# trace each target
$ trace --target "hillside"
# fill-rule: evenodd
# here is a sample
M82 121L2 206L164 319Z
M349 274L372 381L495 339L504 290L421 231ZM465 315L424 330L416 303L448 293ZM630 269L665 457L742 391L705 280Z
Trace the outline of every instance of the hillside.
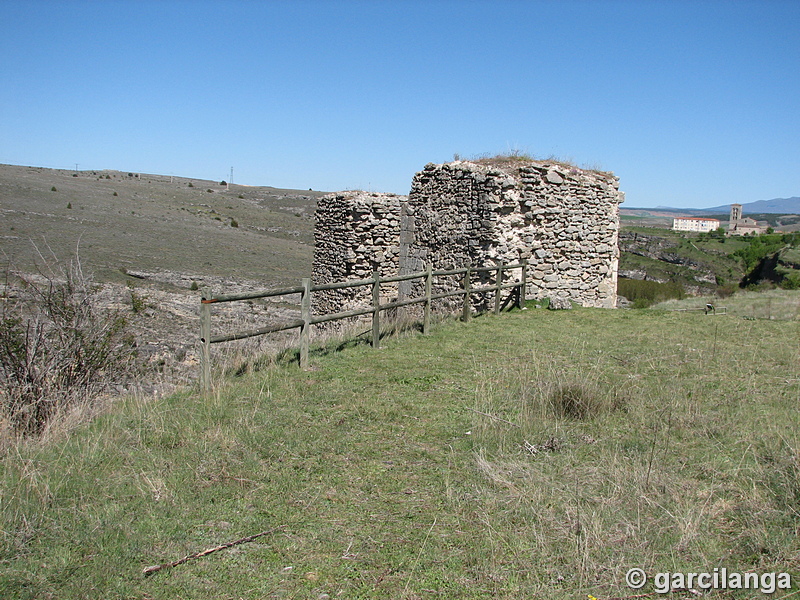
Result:
M107 306L122 312L137 336L139 357L158 374L137 383L141 390L152 391L177 382L187 382L196 378L199 288L207 284L218 293L295 286L301 277L310 275L313 252L313 210L322 192L233 185L230 189L216 182L188 178L109 171L68 171L0 164L0 277L5 281L4 271L47 272L55 264L57 270L78 254L84 270L95 282L104 283L103 297ZM219 327L243 327L291 318L294 308L274 301L228 305L218 310ZM263 344L281 343L264 339Z
M756 236L726 236L717 232L698 234L672 231L666 228L633 226L628 222L623 226L619 236L620 257L619 266L618 294L642 307L649 303L687 295L730 295L739 288L778 286L787 289L797 289L800 285L800 270L796 256L800 238L797 233L775 233Z
M438 326L428 337L384 337L381 351L353 343L316 349L308 372L281 361L221 382L208 398L191 391L160 399L131 398L96 421L46 443L17 444L0 458L0 595L4 598L372 598L435 599L544 598L552 600L623 597L654 592L653 573L669 571L787 572L798 578L800 473L798 468L800 375L796 328L784 322L656 311L540 310L533 309ZM262 537L144 576L142 570L263 532ZM641 591L626 587L624 574L636 565L652 577ZM754 598L753 589L725 593L725 598ZM670 598L695 598L678 591Z
M630 597L624 574L634 565L652 573L724 567L733 572L777 572L799 577L800 449L800 348L796 343L800 292L782 290L769 296L743 296L725 317L689 312L592 310L550 311L534 307L462 322L445 319L428 336L384 330L380 350L365 346L359 337L323 340L311 352L311 369L300 370L289 337L249 346L246 358L235 343L214 346L214 389L205 396L193 384L198 295L190 283L249 286L261 259L273 285L310 259L309 214L315 195L267 188L225 191L218 183L106 173L30 173L22 167L2 180L3 246L20 266L36 258L21 237L45 230L55 253L71 250L75 232L87 246L86 260L106 282L107 303L124 312L143 335L139 349L166 376L172 368L191 384L176 393L159 395L142 388L106 405L92 420L79 411L37 440L0 437L0 598L19 598L401 598L405 600L519 598ZM744 240L654 239L641 231L626 255L678 266L698 284L734 266L723 261ZM290 314L292 306L242 302L244 312L215 314L215 326ZM710 267L703 262L716 243L726 249ZM778 266L788 268L800 259L788 250ZM239 262L242 247L257 255ZM752 598L751 590L730 598ZM656 592L652 580L642 592Z
M741 238L700 238L695 235L691 236L667 229L625 226L620 233L620 277L642 280L646 279L663 283L672 281L681 284L689 294L713 293L719 285L737 285L747 273L741 260L731 254L749 244Z
M125 281L122 272L161 272L161 280L183 287L184 283L211 277L294 284L299 277L309 274L313 245L313 209L320 192L234 185L229 189L218 182L159 175L136 174L113 171L70 171L18 166L0 165L0 248L4 262L24 270L41 260L33 244L47 257L51 251L63 261L78 250L82 261L102 281Z

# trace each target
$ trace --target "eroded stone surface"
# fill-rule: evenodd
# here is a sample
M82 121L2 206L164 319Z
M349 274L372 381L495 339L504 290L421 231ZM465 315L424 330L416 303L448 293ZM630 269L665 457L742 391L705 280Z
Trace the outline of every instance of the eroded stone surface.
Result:
M369 278L375 269L384 277L423 270L430 263L434 270L528 261L527 298L563 298L585 306L613 308L615 304L618 263L619 204L625 199L614 174L579 169L552 162L516 161L512 164L458 161L445 164L429 164L414 177L409 197L361 192L342 192L321 198L316 213L314 281L320 283ZM364 288L316 294L315 311L332 312L370 301L372 292ZM421 283L382 286L381 292L384 299L420 294ZM493 284L493 272L475 275L473 286ZM436 282L435 291L451 290L458 282L443 277ZM492 301L491 294L472 299L477 309Z

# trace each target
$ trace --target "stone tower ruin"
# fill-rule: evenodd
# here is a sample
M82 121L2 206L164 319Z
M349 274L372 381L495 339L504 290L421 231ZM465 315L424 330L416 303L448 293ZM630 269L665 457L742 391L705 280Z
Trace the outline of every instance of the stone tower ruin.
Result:
M624 198L617 177L610 173L583 170L557 162L523 160L512 158L430 164L414 176L410 196L353 192L332 194L320 199L316 214L313 278L318 283L368 278L376 268L383 276L421 271L430 263L434 270L528 261L527 298L566 298L586 307L615 307L618 260L619 205ZM332 312L369 302L369 289L351 289L317 294L314 310ZM392 297L417 295L419 286L405 283L383 292ZM451 286L453 282L441 281L439 286ZM475 298L476 307L487 299Z
M398 275L400 261L400 222L401 204L408 200L406 196L358 191L345 191L326 195L319 200L315 213L315 244L312 279L315 284L340 282L370 278L376 269L382 277ZM368 305L371 300L371 290L361 287L319 292L312 295L314 314L332 313L345 310L361 304ZM397 284L386 293L386 301L397 297Z

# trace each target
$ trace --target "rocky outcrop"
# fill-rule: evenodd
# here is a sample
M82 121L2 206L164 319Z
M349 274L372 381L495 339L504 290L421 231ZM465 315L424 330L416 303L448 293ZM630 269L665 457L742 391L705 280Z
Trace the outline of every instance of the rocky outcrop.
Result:
M548 305L548 309L553 310L568 310L572 309L572 304L568 298L563 297L555 296L550 301Z
M619 239L619 246L621 251L663 262L688 268L691 272L691 279L702 285L716 285L716 276L713 270L707 265L680 255L675 251L676 247L673 241L657 236L644 234L636 232L621 232ZM645 269L632 269L630 270L621 270L619 275L630 279L649 280L665 283L670 280L648 274Z

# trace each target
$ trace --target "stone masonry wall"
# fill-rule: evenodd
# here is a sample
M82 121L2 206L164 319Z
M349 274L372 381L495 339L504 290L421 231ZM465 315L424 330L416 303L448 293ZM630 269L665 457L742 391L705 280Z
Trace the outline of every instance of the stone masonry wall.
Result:
M527 298L561 297L572 300L584 306L615 307L618 258L619 205L625 197L618 189L618 178L608 173L581 170L561 163L508 160L474 162L460 161L439 165L429 164L414 177L406 211L413 215L413 239L407 251L407 262L399 267L406 272L417 270L430 261L434 269L494 265L498 259L510 264L526 258L529 262ZM489 283L488 275L477 279L474 284Z
M327 194L319 200L315 214L315 246L312 277L313 284L369 279L376 268L383 277L396 276L399 270L400 238L400 206L408 197L391 194L368 193L361 190ZM358 287L312 293L312 309L315 314L332 313L370 305L372 298L371 287ZM397 284L382 285L383 301L397 298Z
M614 174L582 170L555 162L504 160L429 164L413 178L410 196L361 192L343 192L324 196L317 205L313 275L314 284L369 278L375 268L384 276L421 271L430 262L434 270L517 262L528 259L527 298L567 298L584 306L615 307L618 260L618 206L624 197ZM371 290L366 287L314 293L314 311L318 314L336 312L371 303ZM421 294L421 284L404 283L382 286L383 301ZM456 279L438 278L437 287L440 292L458 286ZM476 275L473 285L493 284L493 273ZM476 308L485 308L492 298L488 294L472 299Z

